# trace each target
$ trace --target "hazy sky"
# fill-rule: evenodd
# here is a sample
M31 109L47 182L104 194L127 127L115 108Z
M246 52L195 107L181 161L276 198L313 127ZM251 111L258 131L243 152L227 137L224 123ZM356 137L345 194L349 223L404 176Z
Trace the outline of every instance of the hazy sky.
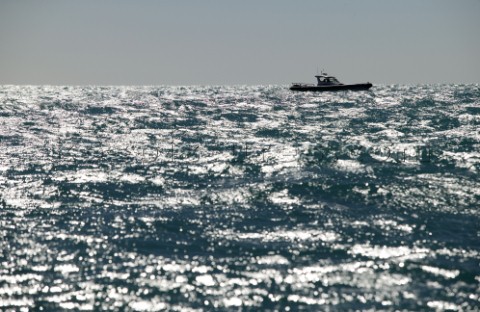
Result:
M313 82L317 67L337 76L342 82L407 83L480 83L480 0L362 0L301 0L243 0L239 1L221 0L77 0L0 0L0 84L81 84L124 85L287 84L294 81Z

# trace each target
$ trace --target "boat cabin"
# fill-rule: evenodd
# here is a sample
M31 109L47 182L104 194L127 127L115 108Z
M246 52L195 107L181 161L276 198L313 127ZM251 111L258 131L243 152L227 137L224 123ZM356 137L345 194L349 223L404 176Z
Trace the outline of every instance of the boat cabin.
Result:
M320 75L315 76L317 79L317 84L318 86L333 85L343 85L336 78L332 76L328 76L328 74L324 73L323 73Z

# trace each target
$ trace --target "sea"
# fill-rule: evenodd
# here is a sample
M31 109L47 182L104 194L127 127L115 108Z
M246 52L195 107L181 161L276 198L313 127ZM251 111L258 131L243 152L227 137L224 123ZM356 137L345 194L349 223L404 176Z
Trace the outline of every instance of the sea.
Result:
M446 84L442 85L375 85L370 91L313 93L289 91L288 86L0 86L0 310L7 311L370 311L480 311L480 85Z

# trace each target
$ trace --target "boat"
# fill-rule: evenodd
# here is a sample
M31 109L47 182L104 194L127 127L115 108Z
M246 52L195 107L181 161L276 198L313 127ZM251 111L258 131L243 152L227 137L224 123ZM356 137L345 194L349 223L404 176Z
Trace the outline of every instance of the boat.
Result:
M290 90L295 91L316 91L314 92L330 91L353 90L353 91L366 90L370 89L373 85L369 82L365 83L353 84L344 84L339 82L335 77L322 72L320 75L316 75L317 81L317 85L312 84L298 83L292 83Z

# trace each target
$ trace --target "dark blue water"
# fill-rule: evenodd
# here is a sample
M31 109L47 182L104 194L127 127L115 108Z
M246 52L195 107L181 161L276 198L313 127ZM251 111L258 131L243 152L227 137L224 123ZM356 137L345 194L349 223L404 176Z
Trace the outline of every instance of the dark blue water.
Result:
M480 91L479 85L414 85L410 86L375 86L371 92L293 93L283 86L233 87L92 87L0 86L0 309L67 310L203 311L208 310L478 310L480 306Z

